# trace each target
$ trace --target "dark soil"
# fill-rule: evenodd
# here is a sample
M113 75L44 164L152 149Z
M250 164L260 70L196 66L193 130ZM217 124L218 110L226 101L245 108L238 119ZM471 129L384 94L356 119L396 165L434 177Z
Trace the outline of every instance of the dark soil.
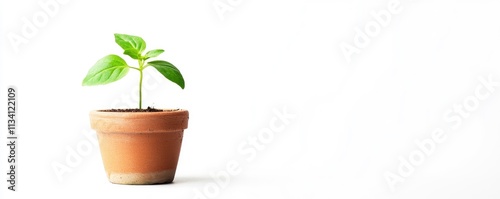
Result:
M148 106L146 109L137 109L139 108L133 109L113 109L99 110L102 112L156 112L171 111L175 111L180 109L174 109L166 110L153 108Z

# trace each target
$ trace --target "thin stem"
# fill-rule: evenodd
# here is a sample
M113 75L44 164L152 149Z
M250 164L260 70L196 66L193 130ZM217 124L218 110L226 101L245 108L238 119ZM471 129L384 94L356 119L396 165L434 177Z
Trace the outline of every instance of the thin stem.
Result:
M140 71L140 69L136 67L130 66L128 67L139 71Z
M143 68L144 70L143 64L144 64L142 59L140 59L138 60L139 64L139 68L138 69L140 73L139 91L139 109L142 109L142 89L143 73Z
M142 70L138 70L140 71L140 75L139 90L139 109L142 109L142 86L143 72Z

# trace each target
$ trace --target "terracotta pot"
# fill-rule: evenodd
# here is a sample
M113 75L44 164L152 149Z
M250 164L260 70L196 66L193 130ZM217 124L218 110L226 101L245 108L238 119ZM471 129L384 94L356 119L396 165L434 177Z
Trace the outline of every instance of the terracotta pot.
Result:
M104 167L110 182L118 184L148 184L169 183L173 181L178 161L183 135L183 131L187 128L189 115L187 110L165 110L161 112L114 112L92 111L90 114L91 127L97 132Z

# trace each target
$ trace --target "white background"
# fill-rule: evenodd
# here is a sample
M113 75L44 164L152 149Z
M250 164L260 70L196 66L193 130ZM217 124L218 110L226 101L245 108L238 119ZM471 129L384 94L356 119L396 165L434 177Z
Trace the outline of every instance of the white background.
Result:
M232 8L220 17L211 0L197 1L134 1L130 0L88 1L71 0L58 3L58 8L51 17L38 5L50 0L22 1L3 1L0 8L2 109L6 112L6 89L10 84L18 89L18 192L12 193L3 179L0 183L1 197L16 198L44 197L61 198L83 198L108 196L119 198L196 198L195 193L216 184L210 173L224 171L226 163L233 160L241 164L241 173L231 177L229 185L210 190L209 198L500 198L500 125L500 90L493 91L486 99L478 101L477 106L457 129L451 129L452 123L445 121L443 115L468 99L473 99L481 77L500 82L500 2L492 0L433 1L429 0L400 0L399 13L393 14L389 23L348 61L340 48L342 42L353 45L357 27L362 30L376 19L369 13L386 10L391 1L350 0L328 1L315 0L235 1L219 1ZM178 170L173 184L150 186L133 186L115 185L107 182L97 145L92 145L88 154L80 154L81 159L59 178L54 171L53 164L69 165L65 158L79 146L90 143L85 133L95 136L89 127L88 114L90 110L116 107L134 99L139 75L133 70L123 80L106 86L82 87L81 82L89 68L100 58L108 54L121 54L121 49L114 43L113 32L143 36L149 49L162 48L166 51L158 58L170 61L180 69L186 81L185 91L149 70L147 77L152 86L145 90L144 105L162 108L184 108L190 111L189 127L186 131ZM388 171L397 174L400 161L419 149L414 141L430 138L435 129L444 129L447 139L435 148L404 182L398 182L393 192L384 176ZM251 161L247 161L249 156L238 152L238 147L267 127L279 111L285 110L295 115L283 132L277 133ZM8 35L22 35L22 28L40 13L49 17L37 29L24 44L12 45ZM1 113L2 143L5 143L6 113ZM6 171L6 146L2 144L1 172Z

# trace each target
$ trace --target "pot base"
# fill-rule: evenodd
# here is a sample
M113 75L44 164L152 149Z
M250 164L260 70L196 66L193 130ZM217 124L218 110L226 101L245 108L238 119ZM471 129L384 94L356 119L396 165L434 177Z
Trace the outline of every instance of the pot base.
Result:
M117 184L138 185L155 184L159 184L170 183L173 181L175 174L175 169L171 169L173 170L166 170L158 172L142 173L108 173L108 178L111 183Z

